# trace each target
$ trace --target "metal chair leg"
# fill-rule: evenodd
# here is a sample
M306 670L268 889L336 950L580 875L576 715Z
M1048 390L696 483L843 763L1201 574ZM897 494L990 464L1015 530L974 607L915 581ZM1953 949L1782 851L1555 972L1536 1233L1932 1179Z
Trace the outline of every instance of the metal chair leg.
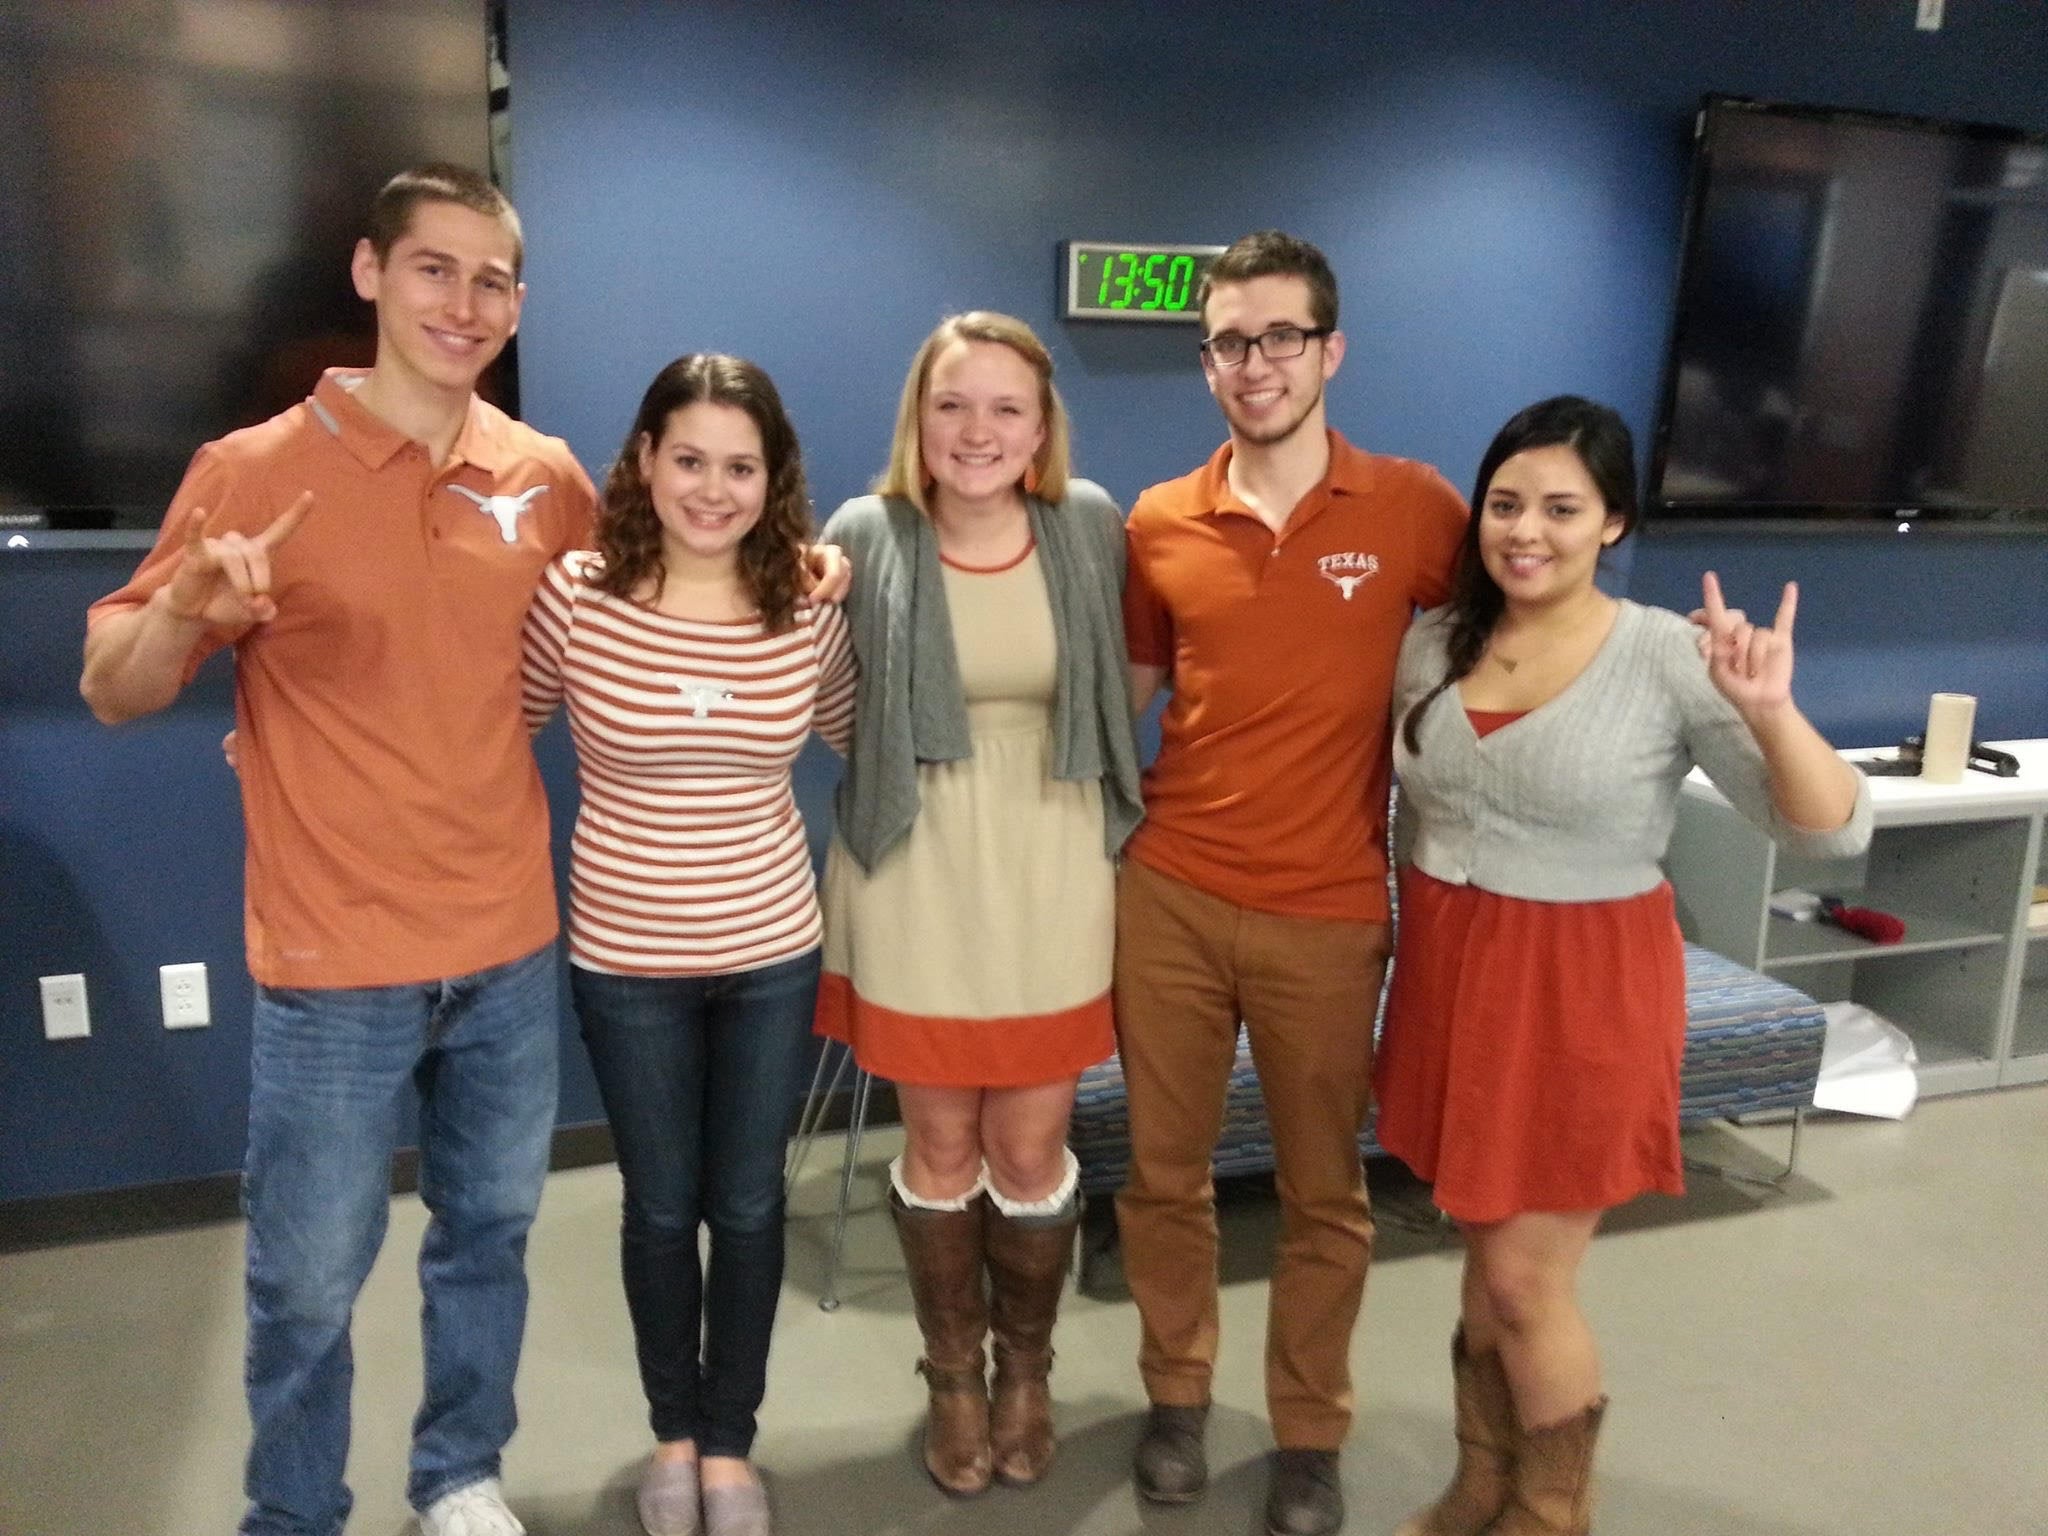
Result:
M1786 1162L1782 1171L1771 1180L1774 1186L1781 1189L1792 1177L1795 1171L1804 1119L1804 1106L1794 1108L1791 1133Z
M827 1041L821 1050L813 1080L788 1151L785 1181L785 1200L789 1198L821 1125L826 1108L838 1089L853 1055L850 1047L843 1047L829 1084L821 1095L819 1091L835 1042Z
M1782 1168L1768 1175L1746 1173L1702 1158L1684 1158L1683 1163L1688 1170L1710 1173L1741 1184L1782 1192L1794 1176L1804 1120L1805 1107L1800 1105L1792 1110L1791 1134L1786 1160Z
M873 1083L872 1075L856 1066L853 1103L842 1168L838 1203L819 1308L829 1313L837 1310L840 1304L837 1287L853 1181Z

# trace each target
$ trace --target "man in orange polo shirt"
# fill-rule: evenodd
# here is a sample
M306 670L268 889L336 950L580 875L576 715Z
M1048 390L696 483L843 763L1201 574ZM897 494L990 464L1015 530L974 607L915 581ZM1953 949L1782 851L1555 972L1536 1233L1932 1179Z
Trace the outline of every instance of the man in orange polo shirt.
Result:
M136 576L90 610L82 691L102 721L121 721L167 706L213 650L234 649L239 769L245 814L247 959L256 987L244 1204L248 1220L246 1385L253 1426L242 1533L339 1533L348 1515L352 1305L383 1238L401 1103L418 1088L421 1195L431 1217L420 1255L425 1394L414 1424L408 1495L428 1536L514 1536L523 1529L498 1491L499 1456L515 1425L513 1387L526 1313L525 1243L545 1175L557 1098L558 984L547 806L519 709L520 626L545 565L590 540L594 490L568 450L481 401L473 386L516 329L523 297L520 223L502 193L474 171L438 164L400 174L380 192L351 265L357 292L377 308L378 353L368 374L329 371L306 402L200 449Z
M1133 1161L1118 1207L1127 1276L1143 1322L1140 1365L1152 1409L1133 1467L1139 1493L1157 1502L1189 1502L1207 1485L1202 1435L1217 1344L1217 1233L1210 1171L1240 1019L1248 1031L1270 1122L1283 1220L1269 1303L1265 1383L1277 1446L1265 1518L1275 1536L1333 1532L1344 1518L1336 1458L1353 1418L1347 1350L1364 1289L1373 1231L1356 1142L1368 1105L1374 1019L1390 938L1384 827L1390 775L1388 713L1397 650L1413 611L1443 602L1466 517L1462 499L1432 467L1357 450L1327 427L1324 390L1345 355L1333 273L1313 245L1273 230L1240 239L1210 269L1202 289L1204 375L1229 427L1229 439L1202 469L1143 493L1129 517L1125 619L1137 707L1170 683L1160 754L1144 778L1146 819L1128 845L1119 884L1115 999L1121 1060L1128 1088Z

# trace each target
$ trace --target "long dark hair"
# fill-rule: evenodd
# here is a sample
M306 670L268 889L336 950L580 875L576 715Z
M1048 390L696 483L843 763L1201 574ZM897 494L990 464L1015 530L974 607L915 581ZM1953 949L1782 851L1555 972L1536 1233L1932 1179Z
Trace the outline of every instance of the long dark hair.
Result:
M798 438L768 373L747 360L723 354L688 354L665 366L649 385L620 452L608 473L594 537L604 565L594 584L602 591L630 599L650 582L657 597L666 574L662 553L662 528L640 467L641 445L657 446L673 412L703 401L745 411L760 433L768 482L763 514L739 543L737 575L770 634L789 629L802 587L802 553L813 529Z
M1486 570L1479 550L1486 495L1499 468L1517 453L1544 447L1569 446L1576 452L1601 496L1608 517L1620 517L1625 538L1639 520L1633 439L1624 421L1611 407L1569 394L1543 400L1520 411L1501 428L1483 456L1476 477L1472 506L1452 584L1445 678L1407 710L1402 727L1402 741L1410 755L1420 752L1418 729L1421 716L1436 698L1471 672L1483 654L1505 607L1505 596Z

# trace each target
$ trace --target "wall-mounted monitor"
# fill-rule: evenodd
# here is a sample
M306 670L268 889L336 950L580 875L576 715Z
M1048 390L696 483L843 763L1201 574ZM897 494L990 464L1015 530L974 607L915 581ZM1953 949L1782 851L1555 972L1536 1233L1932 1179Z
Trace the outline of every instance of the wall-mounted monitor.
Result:
M373 319L349 282L348 260L374 191L399 168L433 158L489 168L493 151L488 61L496 8L487 0L300 0L285 4L84 5L72 0L25 0L0 8L0 45L10 77L0 108L0 543L38 544L33 530L129 530L128 542L151 535L199 444L298 402L328 365L368 364L374 352ZM509 369L493 387L510 402Z
M2048 139L2020 130L1710 96L1699 114L1677 302L1651 470L1649 509L1654 519L1720 517L1842 521L2011 523L2048 529Z

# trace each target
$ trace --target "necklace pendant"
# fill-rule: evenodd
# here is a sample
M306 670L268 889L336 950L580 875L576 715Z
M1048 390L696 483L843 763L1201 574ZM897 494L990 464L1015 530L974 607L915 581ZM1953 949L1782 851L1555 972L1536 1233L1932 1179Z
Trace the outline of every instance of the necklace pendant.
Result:
M1512 674L1517 668L1519 663L1504 657L1496 656L1496 661L1507 673Z

